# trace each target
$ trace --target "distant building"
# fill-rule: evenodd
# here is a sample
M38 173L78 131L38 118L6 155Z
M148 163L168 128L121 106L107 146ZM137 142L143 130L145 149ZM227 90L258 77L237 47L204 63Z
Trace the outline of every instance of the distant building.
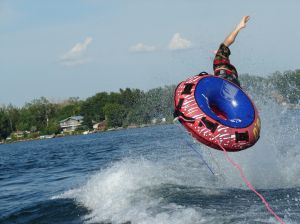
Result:
M23 138L24 136L24 132L22 131L17 131L15 132L14 132L10 135L13 136L15 138Z
M83 120L83 116L71 116L73 117L69 117L61 121L60 122L60 126L64 133L65 132L70 132L74 131L79 128L82 124Z
M152 124L156 124L157 122L157 118L153 118L151 121Z
M102 121L102 122L97 123L93 125L93 129L97 131L104 131L106 129L107 125L106 121Z

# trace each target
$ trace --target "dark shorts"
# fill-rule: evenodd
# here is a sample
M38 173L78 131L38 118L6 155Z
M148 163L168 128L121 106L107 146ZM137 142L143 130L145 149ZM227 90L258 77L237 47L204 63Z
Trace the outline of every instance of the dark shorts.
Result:
M240 86L240 83L238 79L238 74L236 69L230 62L229 57L231 53L229 48L222 43L219 48L215 56L213 64L214 74L214 75L227 79L227 80L232 82L239 86Z

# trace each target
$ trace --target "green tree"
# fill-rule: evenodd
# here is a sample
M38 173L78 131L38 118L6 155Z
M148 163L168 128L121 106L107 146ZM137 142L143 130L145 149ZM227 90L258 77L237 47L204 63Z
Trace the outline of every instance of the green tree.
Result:
M121 127L126 116L126 110L124 106L116 103L109 103L105 105L103 109L105 114L106 119L108 127Z
M42 98L36 99L34 100L29 103L26 103L24 107L20 110L20 116L21 118L18 127L21 130L31 130L35 129L39 131L45 130L48 126L49 122L49 120L57 115L57 111L58 109L56 105L49 102L45 97L40 97Z
M19 120L19 112L18 108L15 107L11 104L10 104L5 108L9 121L10 130L12 131L12 132L17 130L16 127Z
M98 93L95 95L86 99L82 104L81 110L81 114L84 118L84 125L86 125L89 127L91 127L93 123L93 122L97 122L101 121L105 119L105 115L103 111L103 109L106 103L110 101L108 100L109 96L108 93L104 92L100 92L102 93Z
M5 110L5 108L0 108L0 139L5 139L11 134L12 130L11 130L9 118Z
M299 103L300 99L300 70L295 70L297 71L287 71L283 73L277 72L276 72L271 76L268 79L273 85L275 87L275 91L279 94L284 97L287 102L295 104Z

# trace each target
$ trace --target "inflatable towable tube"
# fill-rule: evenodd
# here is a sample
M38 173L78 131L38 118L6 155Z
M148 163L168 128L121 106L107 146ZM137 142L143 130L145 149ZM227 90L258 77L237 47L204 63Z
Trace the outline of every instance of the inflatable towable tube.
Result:
M243 150L255 144L259 138L260 134L260 120L257 109L245 92L238 86L222 78L204 73L200 73L199 75L189 78L178 85L175 91L174 101L175 105L175 110L174 115L188 131L195 138L202 143L210 147L217 149L222 150L221 146L228 151L238 151Z

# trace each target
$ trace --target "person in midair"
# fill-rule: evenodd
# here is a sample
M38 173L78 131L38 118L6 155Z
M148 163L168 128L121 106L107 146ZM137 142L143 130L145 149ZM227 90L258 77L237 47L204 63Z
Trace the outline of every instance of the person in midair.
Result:
M219 47L218 51L216 52L215 57L213 63L214 75L217 76L224 78L232 82L240 87L240 83L238 79L238 73L236 69L230 62L229 57L231 53L229 47L229 46L233 44L240 30L246 27L246 23L250 20L250 16L244 16L239 23L231 33L227 36L223 42Z

